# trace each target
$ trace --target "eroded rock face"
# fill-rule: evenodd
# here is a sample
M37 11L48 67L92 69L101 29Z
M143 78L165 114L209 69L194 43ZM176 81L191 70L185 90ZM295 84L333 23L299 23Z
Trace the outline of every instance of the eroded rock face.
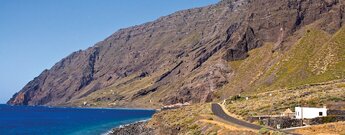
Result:
M218 63L209 67L206 72L202 72L199 74L189 82L186 82L187 85L181 87L177 93L167 96L163 101L164 104L169 104L184 103L188 102L192 103L209 102L215 97L214 92L219 88L226 84L227 84L232 72L229 69L223 61L222 63Z
M151 102L160 102L164 104L172 104L180 102L205 102L212 101L215 91L225 84L230 82L232 72L224 61L231 61L244 59L248 56L247 52L261 46L266 42L277 42L278 49L287 37L300 28L319 20L320 28L333 33L342 26L344 21L344 1L340 0L225 0L214 5L181 11L160 18L155 21L117 31L106 39L87 49L73 53L56 64L50 69L45 71L29 83L7 103L17 105L60 105L86 97L98 90L109 87L124 78L136 75L139 80L154 74L161 74L152 85L139 89L135 92L131 92L126 95L121 95L123 101L137 102L144 97L159 99ZM129 85L125 82L120 85Z

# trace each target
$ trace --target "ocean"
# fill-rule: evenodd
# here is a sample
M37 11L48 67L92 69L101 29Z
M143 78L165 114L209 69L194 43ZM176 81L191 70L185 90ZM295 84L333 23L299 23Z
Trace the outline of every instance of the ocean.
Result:
M0 135L18 135L16 134L24 135L74 135L99 135L104 134L108 132L113 128L122 125L144 120L150 119L155 112L154 110L125 109L98 109L76 108L43 107L39 106L34 107L26 106L18 106L0 105Z

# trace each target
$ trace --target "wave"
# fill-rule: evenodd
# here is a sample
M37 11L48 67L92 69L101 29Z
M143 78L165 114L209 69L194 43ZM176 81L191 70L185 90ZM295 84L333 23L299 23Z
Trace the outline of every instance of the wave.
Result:
M124 124L117 126L110 130L100 135L108 135L113 133L113 129L116 128L123 128L130 125L143 122L147 122L147 121L151 120L151 118L147 118L147 119L140 120L133 122L125 124Z

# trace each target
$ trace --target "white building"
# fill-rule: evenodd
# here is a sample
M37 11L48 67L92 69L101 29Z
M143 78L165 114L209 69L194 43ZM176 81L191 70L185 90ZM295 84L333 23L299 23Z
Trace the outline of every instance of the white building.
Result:
M318 108L302 107L295 107L295 115L296 119L310 119L314 118L327 116L327 109L326 107L322 108Z

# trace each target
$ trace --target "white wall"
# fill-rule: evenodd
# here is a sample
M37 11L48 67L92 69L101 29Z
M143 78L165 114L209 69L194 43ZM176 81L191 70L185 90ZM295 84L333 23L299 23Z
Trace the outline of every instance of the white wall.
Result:
M295 115L297 119L302 119L302 117L305 119L310 119L320 117L327 116L327 109L325 108L317 108L301 107L295 107ZM321 111L322 115L320 116L319 114Z

